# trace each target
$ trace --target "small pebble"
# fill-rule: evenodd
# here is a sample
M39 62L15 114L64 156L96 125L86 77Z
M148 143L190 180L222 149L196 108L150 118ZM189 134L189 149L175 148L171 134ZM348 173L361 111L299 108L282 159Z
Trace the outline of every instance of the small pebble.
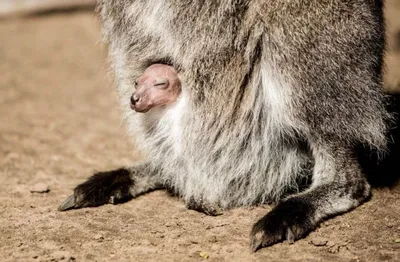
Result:
M332 247L336 245L336 243L332 241L328 241L328 243L326 244L328 247Z
M47 184L43 183L38 183L36 184L30 188L30 192L33 193L48 193L50 190L49 186Z
M199 255L201 257L204 259L208 259L209 257L209 255L205 252L200 252Z
M338 253L340 248L340 247L341 246L338 245L330 247L328 251L331 253Z
M209 242L214 243L218 242L217 241L217 238L214 234L209 241Z
M325 246L328 242L328 240L324 238L318 237L314 237L310 242L312 245L317 246Z
M102 234L95 234L93 237L94 239L100 241L104 240L104 238Z

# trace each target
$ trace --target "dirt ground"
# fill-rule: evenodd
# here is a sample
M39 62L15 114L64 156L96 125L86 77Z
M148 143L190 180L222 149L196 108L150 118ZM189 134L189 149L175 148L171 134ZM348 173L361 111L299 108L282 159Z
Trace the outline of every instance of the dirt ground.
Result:
M210 217L186 209L181 201L162 191L153 192L121 205L111 205L59 213L56 208L71 192L73 188L95 171L111 169L130 164L139 159L141 155L131 147L118 111L115 92L106 60L105 48L99 43L99 29L96 17L90 12L69 13L0 20L0 261L244 261L400 261L400 187L374 189L372 199L352 212L336 217L321 224L317 230L294 244L281 243L254 253L250 252L248 235L252 224L271 209L267 206L231 210L218 217ZM394 89L400 84L400 54L393 51L389 51L387 81L389 88ZM392 36L400 27L400 11L396 12L396 0L388 1L391 6L388 14L391 18L388 30ZM37 183L41 183L44 191L48 185L50 191L46 193L31 193Z

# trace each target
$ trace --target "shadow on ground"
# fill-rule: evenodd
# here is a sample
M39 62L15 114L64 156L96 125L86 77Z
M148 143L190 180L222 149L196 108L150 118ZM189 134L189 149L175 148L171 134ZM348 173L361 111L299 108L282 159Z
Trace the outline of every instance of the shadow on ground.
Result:
M371 152L363 148L359 148L359 157L360 163L366 174L371 185L375 187L393 187L400 181L400 173L397 167L398 167L400 159L400 94L393 94L389 97L390 102L388 107L389 111L393 114L395 119L391 125L390 131L388 135L388 149L386 154L379 154L375 151Z

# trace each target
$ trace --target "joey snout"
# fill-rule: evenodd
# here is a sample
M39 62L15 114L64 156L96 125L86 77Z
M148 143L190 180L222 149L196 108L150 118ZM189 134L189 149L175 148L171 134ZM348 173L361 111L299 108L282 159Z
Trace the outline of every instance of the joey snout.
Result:
M137 112L145 113L154 107L163 105L167 103L168 97L168 93L164 92L159 87L161 86L157 85L143 84L142 85L138 85L136 91L132 95L130 101L130 107ZM166 81L166 86L168 85Z

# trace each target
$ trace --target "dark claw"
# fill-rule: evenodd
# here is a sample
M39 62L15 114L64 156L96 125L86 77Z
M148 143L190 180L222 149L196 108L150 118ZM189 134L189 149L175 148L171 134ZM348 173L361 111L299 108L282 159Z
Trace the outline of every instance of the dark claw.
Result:
M75 199L75 195L74 194L70 195L58 208L58 211L65 211L75 208L76 204Z
M255 252L259 249L287 240L290 245L296 240L302 237L316 227L311 218L313 215L313 209L311 205L299 198L293 198L279 204L279 205L254 225L250 235L250 246L252 251Z
M262 242L263 233L261 232L259 232L254 234L252 233L250 246L251 250L251 251L255 252L261 248L262 246L263 240Z
M286 236L286 240L287 240L289 244L293 244L295 242L296 238L295 234L294 234L290 228L287 228Z
M250 246L252 251L255 252L260 249L264 247L270 246L283 240L283 235L281 231L280 225L277 225L276 231L274 232L268 232L269 230L264 230L263 220L261 220L256 224L254 226L251 235L251 242Z
M91 177L85 182L76 187L73 194L68 197L58 208L59 211L66 211L71 209L75 209L87 207L94 207L110 203L115 204L125 202L131 198L130 189L133 183L128 170L123 168L111 171L97 173Z

